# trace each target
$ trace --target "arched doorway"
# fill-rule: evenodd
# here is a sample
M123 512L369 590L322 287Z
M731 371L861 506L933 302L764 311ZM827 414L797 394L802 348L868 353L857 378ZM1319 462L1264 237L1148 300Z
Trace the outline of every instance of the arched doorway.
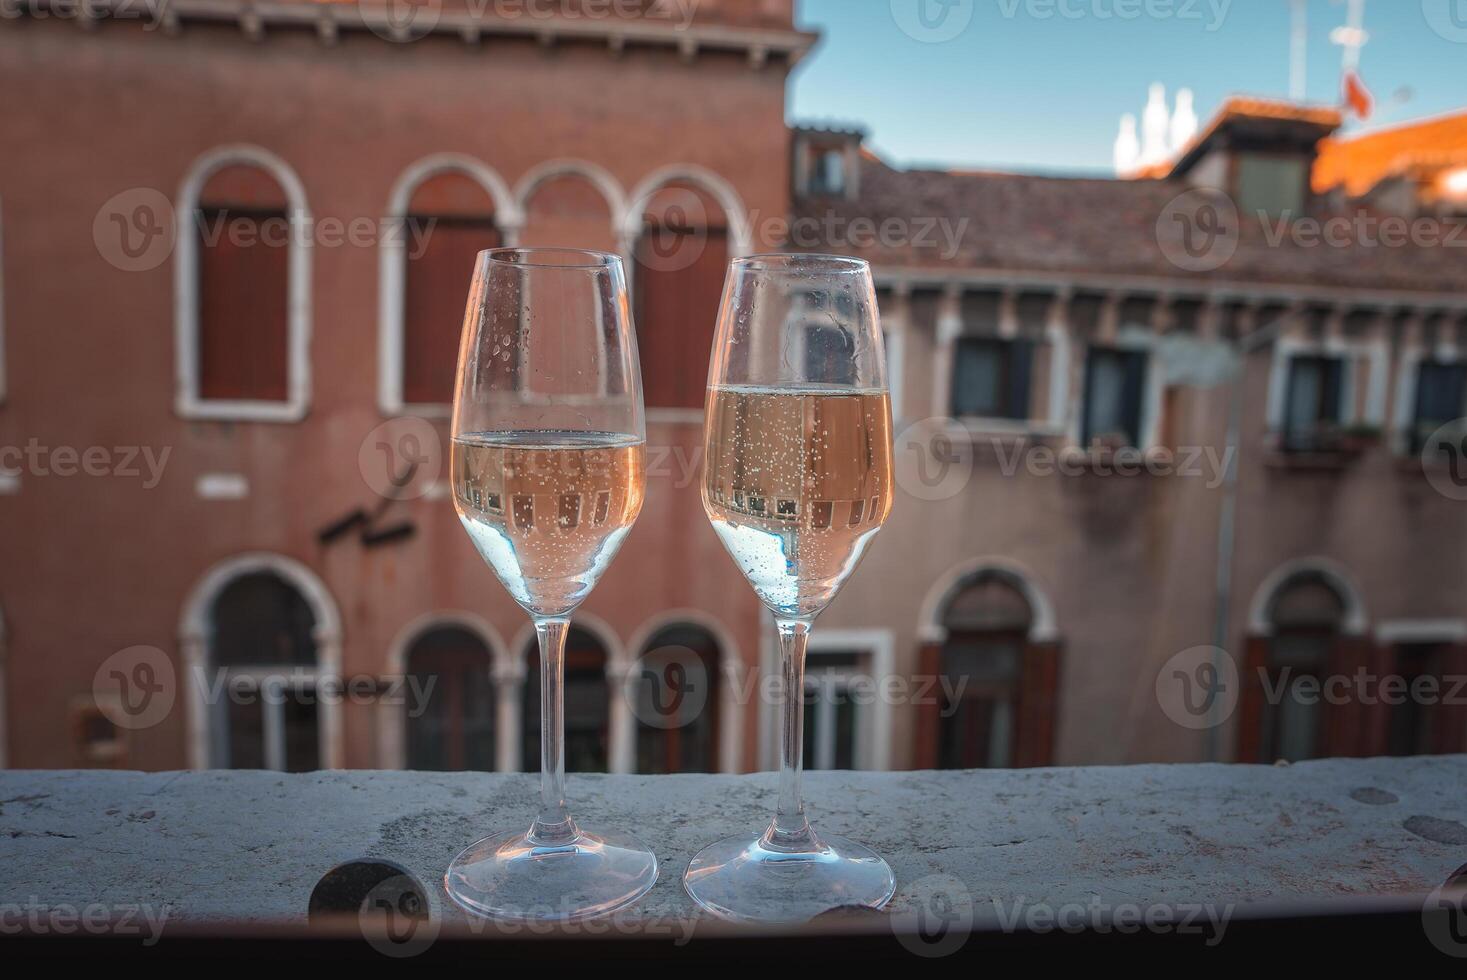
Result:
M1052 764L1057 715L1060 651L1049 602L1024 575L1002 563L978 563L951 576L951 583L932 604L920 660L923 675L934 680L930 697L920 706L917 765L942 769L1027 767Z
M309 604L292 584L270 571L247 573L230 581L213 602L210 614L212 633L209 654L214 670L213 681L225 695L214 706L211 729L211 766L216 768L269 769L297 772L321 768L321 726L318 711L318 654L314 633L317 622Z
M636 723L636 771L640 773L711 773L719 770L721 688L719 682L722 657L718 642L709 630L691 623L674 623L659 629L646 643L638 661L639 675L632 678Z
M427 627L413 639L404 657L404 672L412 681L407 690L422 693L422 704L415 704L410 697L403 709L406 713L406 764L409 769L429 771L493 771L496 767L495 738L495 693L492 676L492 651L482 638L462 625L439 624Z
M185 602L180 630L189 699L189 759L193 768L260 768L294 771L342 766L339 698L322 696L339 684L341 628L336 605L320 579L307 567L293 559L269 553L249 553L221 562L206 573Z

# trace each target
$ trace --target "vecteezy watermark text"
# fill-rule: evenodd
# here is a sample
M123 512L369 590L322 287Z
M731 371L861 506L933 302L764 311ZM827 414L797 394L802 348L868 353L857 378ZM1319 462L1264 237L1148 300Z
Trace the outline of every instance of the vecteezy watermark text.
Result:
M159 450L149 446L46 446L33 436L24 446L0 446L0 473L21 473L40 478L50 477L67 478L79 476L133 479L141 478L143 489L154 489L161 481L172 447L166 446Z
M122 937L139 937L143 945L151 947L159 941L170 911L147 903L91 903L83 905L47 902L31 895L25 902L0 902L0 935L102 935Z

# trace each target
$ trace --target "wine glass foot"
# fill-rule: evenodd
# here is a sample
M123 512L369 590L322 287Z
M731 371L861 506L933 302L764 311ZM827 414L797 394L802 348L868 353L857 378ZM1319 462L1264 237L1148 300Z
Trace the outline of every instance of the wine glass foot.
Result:
M833 909L845 907L883 908L895 891L895 878L888 864L870 848L842 837L821 835L815 850L791 852L771 849L764 838L733 837L706 846L693 858L684 877L684 886L690 897L704 910L725 919L755 922L802 922Z
M513 921L567 922L609 914L636 902L651 889L658 875L657 856L638 839L626 833L593 834L582 831L568 844L553 847L535 846L524 832L507 832L487 837L467 847L452 861L443 880L448 894L463 909L482 916Z

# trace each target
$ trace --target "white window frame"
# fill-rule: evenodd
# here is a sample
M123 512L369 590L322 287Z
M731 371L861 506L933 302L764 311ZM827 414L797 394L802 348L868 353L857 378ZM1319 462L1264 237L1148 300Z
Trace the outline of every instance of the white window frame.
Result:
M1434 349L1429 350L1417 342L1408 343L1401 352L1396 373L1396 395L1389 435L1392 451L1399 455L1408 455L1415 418L1420 365L1427 360L1455 364L1467 364L1467 358L1452 338L1449 331L1443 331L1448 335L1440 340ZM1461 413L1467 416L1467 404L1463 404Z
M379 245L379 325L378 400L380 412L387 417L410 415L429 418L446 418L451 412L451 403L409 403L404 400L403 367L404 330L406 322L407 222L413 193L428 179L447 173L458 173L476 182L493 202L495 223L503 237L505 247L517 246L525 215L503 177L496 170L472 155L457 153L439 153L422 158L407 168L398 178L391 190Z
M1013 419L977 416L964 416L953 419L955 431L971 435L1024 436L1056 436L1066 432L1065 417L1071 389L1070 371L1071 345L1063 311L1068 309L1067 287L1056 287L1056 299L1045 327L1043 342L1036 342L1036 352L1041 343L1048 348L1050 356L1046 412L1047 418ZM968 330L962 318L961 307L962 288L951 284L944 288L936 323L936 344L933 358L932 417L952 419L952 379L955 366L958 340L967 337L990 337L1001 340L1013 340L1018 337L1019 325L1014 294L1000 294L998 331L990 335Z
M1159 359L1155 353L1157 338L1153 331L1139 327L1123 327L1115 337L1092 344L1084 344L1084 359L1078 379L1078 395L1075 412L1069 423L1068 440L1072 446L1088 451L1090 447L1081 443L1088 397L1087 368L1092 347L1108 351L1141 352L1146 356L1145 380L1138 430L1139 446L1133 447L1144 453L1152 452L1158 447L1161 425L1161 408L1164 385Z
M1268 432L1271 437L1281 437L1284 430L1289 373L1293 358L1303 356L1333 357L1342 360L1340 388L1340 425L1345 426L1360 425L1383 427L1389 374L1389 348L1386 340L1347 341L1337 337L1328 337L1322 340L1282 337L1275 341L1268 385L1266 412ZM1371 362L1364 408L1357 411L1357 388L1360 383L1356 362L1362 358Z
M858 704L855 765L859 771L889 771L892 766L892 730L894 705L882 695L883 679L893 675L895 668L895 642L893 630L881 628L837 628L811 631L807 642L806 679L819 672L821 654L857 653L861 661L849 676L867 678L871 683L868 694L875 694L869 704ZM761 698L760 749L767 769L777 767L778 763L774 755L778 747L781 706ZM779 676L778 647L770 642L763 642L761 652L762 670L766 676Z
M308 412L311 396L310 348L312 325L311 268L313 221L301 179L283 159L259 146L234 143L212 149L192 162L182 183L175 205L175 281L176 413L186 419L288 423L301 421ZM223 168L237 165L255 167L268 173L285 192L290 233L287 280L287 399L278 401L204 399L200 394L199 361L199 251L194 218L208 178Z
M314 697L317 710L318 752L322 768L326 768L321 731L325 725L323 692L329 691L331 682L323 678L318 668L297 667L284 670L225 669L226 678L221 689L228 692L247 688L258 698L262 714L263 758L264 770L285 771L287 766L285 751L285 691L308 692ZM210 726L210 764L224 768L232 768L232 761L226 761L221 750L227 745L232 733L229 729L228 711L224 703L210 706L215 714Z

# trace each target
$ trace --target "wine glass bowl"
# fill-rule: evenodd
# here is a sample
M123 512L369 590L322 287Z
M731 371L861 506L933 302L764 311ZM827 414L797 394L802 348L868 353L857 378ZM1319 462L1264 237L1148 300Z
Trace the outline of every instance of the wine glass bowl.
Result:
M571 615L598 582L641 510L645 486L645 426L636 350L621 259L613 254L575 250L506 248L480 252L470 291L460 349L452 428L452 489L455 508L473 544L515 601L530 614L539 643L541 678L541 807L529 829L502 832L473 843L455 858L445 874L445 889L456 903L474 913L513 920L570 921L616 911L648 892L658 875L654 852L628 833L587 831L577 826L564 802L563 654Z
M862 260L835 256L780 254L734 260L725 284L710 367L705 418L704 506L718 536L778 625L783 697L779 802L774 818L762 836L730 838L708 846L692 859L683 881L687 892L701 907L724 918L763 921L800 921L842 906L882 907L894 893L895 879L886 863L866 846L832 835L817 835L806 818L801 798L803 679L806 644L814 619L834 598L891 512L893 490L890 404L876 301L868 264Z

